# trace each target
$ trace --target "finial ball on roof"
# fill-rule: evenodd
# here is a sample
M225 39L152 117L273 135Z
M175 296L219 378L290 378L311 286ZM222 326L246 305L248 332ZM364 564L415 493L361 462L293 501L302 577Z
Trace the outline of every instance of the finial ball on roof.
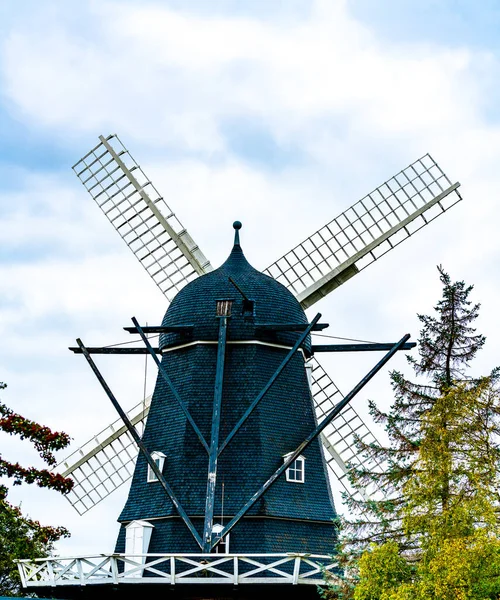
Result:
M233 228L236 230L237 230L241 229L242 225L243 224L239 221L235 221L233 224Z

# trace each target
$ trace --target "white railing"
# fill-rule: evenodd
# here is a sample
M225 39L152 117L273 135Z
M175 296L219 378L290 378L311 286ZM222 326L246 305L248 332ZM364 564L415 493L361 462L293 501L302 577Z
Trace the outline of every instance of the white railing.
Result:
M338 565L330 556L299 553L285 553L281 554L148 554L142 555L104 554L79 557L53 557L32 560L24 559L18 561L18 566L24 588L41 587L116 584L154 584L163 583L171 585L182 584L230 584L234 585L251 584L301 584L322 585L326 584L325 573L334 576Z

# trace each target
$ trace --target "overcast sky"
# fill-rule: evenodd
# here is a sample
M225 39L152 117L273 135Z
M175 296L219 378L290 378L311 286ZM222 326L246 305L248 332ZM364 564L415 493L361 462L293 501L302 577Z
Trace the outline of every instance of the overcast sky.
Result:
M378 0L289 0L54 1L19 0L0 4L0 380L9 384L1 400L20 413L71 435L73 444L59 458L76 449L118 416L83 358L68 351L78 337L89 346L124 342L133 316L143 323L159 325L168 303L78 181L71 168L104 134L117 133L212 263L217 268L231 250L234 219L242 220L241 242L249 262L262 269L409 163L429 152L453 182L460 181L463 201L307 311L311 319L319 310L331 336L373 341L396 341L408 332L416 342L419 331L418 313L430 313L441 292L436 266L441 263L452 277L474 285L473 300L482 303L478 329L487 336L486 346L474 365L475 373L486 373L499 363L498 309L500 141L500 7L495 0ZM11 490L10 498L41 523L68 526L73 536L57 545L62 555L112 551L127 489L123 488L81 518L59 494L22 485ZM122 406L130 408L143 398L145 357L98 357L97 362ZM369 353L320 358L338 387L346 394L380 357ZM389 367L410 373L401 354L353 402L363 415L368 397L387 408L390 404ZM4 434L0 451L6 459L39 464L33 450ZM146 386L150 393L155 373L150 364Z

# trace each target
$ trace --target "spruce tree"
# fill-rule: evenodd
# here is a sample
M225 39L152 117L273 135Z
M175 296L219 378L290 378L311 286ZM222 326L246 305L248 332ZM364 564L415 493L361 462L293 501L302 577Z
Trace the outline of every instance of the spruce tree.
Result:
M343 519L340 557L355 570L361 565L365 574L376 572L383 580L384 572L377 561L387 561L390 586L408 585L423 581L423 565L442 558L443 549L473 539L477 546L478 534L497 541L497 509L499 505L499 466L500 452L499 401L496 386L498 375L496 368L488 377L470 376L470 364L486 341L473 327L481 306L469 300L473 288L462 281L453 282L442 267L438 267L443 294L431 315L417 315L422 325L418 342L418 358L406 356L416 376L414 382L397 370L390 373L394 401L388 413L380 410L374 402L370 402L370 412L375 421L384 425L389 443L367 445L358 440L359 451L383 464L383 469L352 469L351 481L355 489L375 487L384 491L384 496L367 500L346 498L353 519ZM356 598L377 598L370 586L370 578L361 579ZM399 584L389 565L398 563L402 558L409 568L401 569ZM348 584L343 590L347 597L351 588ZM367 549L371 549L371 558L366 556Z

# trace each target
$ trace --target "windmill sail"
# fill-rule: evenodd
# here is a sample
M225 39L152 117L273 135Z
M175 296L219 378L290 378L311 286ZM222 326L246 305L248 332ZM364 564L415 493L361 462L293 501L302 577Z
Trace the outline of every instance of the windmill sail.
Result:
M169 300L187 283L202 274L214 270L209 262L151 182L116 135L111 135L106 138L99 136L100 143L74 165L73 169L87 190L161 290Z
M375 189L268 267L264 272L278 280L292 291L305 309L309 307L437 217L462 199L458 191L459 183L452 184L430 155L426 154Z
M461 200L458 190L459 183L452 183L431 157L427 154L394 176L268 267L264 272L281 282L295 294L303 308L307 308ZM78 162L73 168L83 184L159 287L169 300L188 282L214 269L116 135L100 138L100 143ZM108 427L58 465L58 471L75 480L75 486L67 498L81 515L131 478L137 455L136 444L119 420ZM376 441L374 435L350 404L322 434L325 459L330 470L348 495L356 497L361 493L350 488L348 469L363 466L364 459L357 451L355 441L356 436L368 443ZM312 392L317 419L321 419L343 396L316 359L309 360ZM128 414L134 424L145 423L150 406L141 403ZM366 490L362 495L364 499L382 490Z
M74 482L73 489L65 496L70 503L81 516L125 483L132 477L138 452L137 445L120 418L99 433L57 465L56 469L65 477L70 477ZM143 428L149 411L151 395L129 411L128 416L132 424L137 428Z
M349 482L349 471L354 468L367 468L374 469L381 468L381 464L373 458L368 458L359 453L356 443L356 439L362 440L366 444L378 443L376 438L350 403L345 408L325 430L321 435L326 463L335 480L341 484L345 493L358 500L366 500L375 493L379 495L383 490L375 489L355 490ZM319 423L334 407L343 397L340 391L315 357L309 360L311 370L311 387L317 419Z

